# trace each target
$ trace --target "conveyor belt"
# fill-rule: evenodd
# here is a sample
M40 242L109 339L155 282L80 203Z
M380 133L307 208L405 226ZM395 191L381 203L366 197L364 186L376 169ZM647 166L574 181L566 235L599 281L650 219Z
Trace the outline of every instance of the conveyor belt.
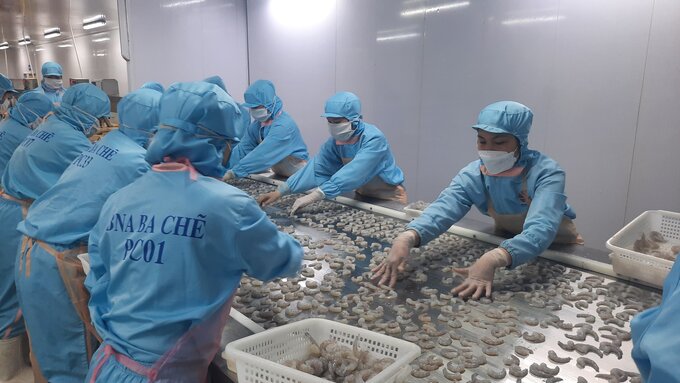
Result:
M629 322L633 314L660 303L660 292L541 259L515 269L497 271L492 300L465 301L449 296L450 289L460 283L462 278L451 273L450 266L467 266L492 246L487 243L446 233L410 255L407 270L395 291L378 288L368 281L370 265L384 258L393 237L403 230L403 221L329 201L313 204L296 217L288 217L288 211L295 196L285 196L279 203L265 209L281 229L297 237L306 248L306 277L263 283L244 277L233 307L266 328L310 317L322 317L363 327L418 343L424 353L410 365L414 370L407 380L416 382L447 381L443 374L455 379L450 369L463 366L462 380L514 382L518 379L509 375L497 380L488 375L508 370L513 361L510 355L517 355L521 370L528 369L534 363L560 367L557 376L567 382L576 382L579 376L590 382L607 381L606 376L597 377L592 367L578 368L576 359L583 356L597 362L600 374L609 375L614 368L630 372L631 381L635 381L635 366L630 356ZM242 180L232 183L254 196L274 189L270 185L250 180ZM548 359L549 351L554 351L559 358L571 358L570 362L560 363ZM542 382L547 380L528 373L522 382ZM517 346L527 347L533 352L524 358Z

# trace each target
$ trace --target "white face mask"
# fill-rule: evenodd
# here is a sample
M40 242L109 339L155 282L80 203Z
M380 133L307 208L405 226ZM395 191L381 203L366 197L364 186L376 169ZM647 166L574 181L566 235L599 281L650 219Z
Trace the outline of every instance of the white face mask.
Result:
M63 80L59 79L45 78L44 81L47 86L52 89L57 90L61 89L63 86Z
M345 122L339 123L328 123L328 127L330 134L335 140L340 141L346 141L350 139L354 131L352 128L352 123L349 121Z
M490 175L496 175L512 168L514 165L517 159L514 154L515 152L492 151L484 150L480 150L478 153L481 160Z
M269 117L270 116L270 112L265 108L253 108L249 110L251 115L255 120L262 122L266 121Z

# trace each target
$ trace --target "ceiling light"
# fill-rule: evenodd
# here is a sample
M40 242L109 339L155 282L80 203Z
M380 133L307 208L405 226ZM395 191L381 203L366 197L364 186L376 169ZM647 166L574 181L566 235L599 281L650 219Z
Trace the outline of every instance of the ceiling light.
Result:
M83 29L87 29L86 30L95 28L100 27L106 25L106 16L102 14L84 19L83 20Z
M36 48L35 50L36 52L45 51L46 49L41 47L40 48Z
M384 41L399 40L407 39L417 37L421 35L420 33L405 33L403 34L396 34L377 37L376 40L378 42Z
M5 42L0 43L0 50L4 50L9 48L10 47L9 43L5 41Z
M58 47L63 48L73 47L73 45L68 43L64 44L61 44L57 45Z
M179 1L162 5L162 7L166 8L170 8L187 6L195 4L203 3L206 0L188 0L184 1Z
M413 9L405 10L401 12L401 17L406 17L427 14L434 13L438 13L441 11L459 8L466 7L470 5L470 1L460 2L448 3L435 6Z
M60 28L56 27L58 28L49 28L44 30L44 37L48 39L60 36L61 34Z
M18 45L26 45L31 43L30 36L24 36L24 38L18 41Z
M92 42L101 42L108 41L111 39L108 37L104 37L100 38L97 38L92 40Z
M560 16L550 16L534 17L515 19L510 19L502 21L501 24L506 26L517 25L530 24L546 22L552 22L564 20L564 16L558 15Z

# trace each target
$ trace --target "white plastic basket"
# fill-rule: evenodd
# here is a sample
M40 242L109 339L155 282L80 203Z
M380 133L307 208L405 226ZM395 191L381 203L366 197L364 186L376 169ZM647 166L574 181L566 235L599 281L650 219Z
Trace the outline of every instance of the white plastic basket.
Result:
M613 252L609 255L612 261L613 270L618 274L634 278L656 286L662 286L665 279L673 265L672 261L641 253L633 250L634 243L643 233L647 234L651 231L659 231L668 242L662 244L661 250L669 250L671 246L680 245L680 213L658 210L651 210L643 213L628 224L607 241L606 246Z
M368 330L320 318L310 318L264 331L230 343L226 346L223 355L230 367L235 363L239 383L246 383L325 383L330 381L284 366L278 362L293 359L304 359L308 356L311 342L304 332L309 332L313 339L319 343L325 340L334 339L340 344L352 347L356 337L359 337L359 348L370 352L372 356L380 358L389 357L395 359L394 363L365 383L394 382L398 373L420 354L420 347L412 343Z

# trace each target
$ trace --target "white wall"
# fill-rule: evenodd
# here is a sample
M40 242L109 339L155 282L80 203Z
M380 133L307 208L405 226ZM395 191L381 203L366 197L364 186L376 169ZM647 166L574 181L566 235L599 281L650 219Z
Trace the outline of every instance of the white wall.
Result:
M248 81L245 0L215 0L193 1L163 0L130 0L128 4L128 17L131 59L128 65L128 70L131 88L134 89L149 81L157 81L163 83L166 87L175 82L200 80L212 75L219 75L223 78L228 90L236 100L242 100Z
M529 145L556 159L567 172L567 199L577 212L576 222L589 247L604 249L605 240L645 209L680 210L680 113L680 23L680 3L673 0L573 0L461 1L389 0L253 0L247 1L250 79L273 79L286 107L299 124L313 153L328 134L320 117L324 100L338 90L357 92L363 103L365 120L379 126L387 134L400 166L405 170L410 200L433 200L460 168L476 158L474 131L469 128L482 107L497 100L512 99L529 105L536 113Z

